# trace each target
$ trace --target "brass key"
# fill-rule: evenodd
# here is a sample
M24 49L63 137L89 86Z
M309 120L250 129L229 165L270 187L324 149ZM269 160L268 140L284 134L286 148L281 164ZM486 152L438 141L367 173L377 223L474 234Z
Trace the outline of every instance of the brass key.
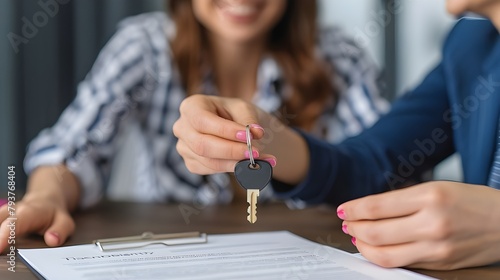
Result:
M249 126L246 127L247 144L249 151L250 159L239 161L235 167L235 178L242 187L247 190L247 201L249 205L247 212L248 212L247 220L251 223L255 223L257 219L257 200L261 190L265 188L271 179L272 175L272 166L267 161L259 160L253 160L251 140Z
M257 219L256 213L257 205L258 198L260 191L259 189L247 189L247 202L249 205L247 212L248 213L247 220L251 223L255 223Z
M260 160L255 160L255 166L248 160L242 160L236 164L235 171L235 177L238 182L241 186L247 190L247 201L249 205L248 210L248 214L247 220L251 223L255 223L257 219L256 213L258 197L260 193L260 190L264 189L269 182L272 176L272 168L270 164L266 161Z

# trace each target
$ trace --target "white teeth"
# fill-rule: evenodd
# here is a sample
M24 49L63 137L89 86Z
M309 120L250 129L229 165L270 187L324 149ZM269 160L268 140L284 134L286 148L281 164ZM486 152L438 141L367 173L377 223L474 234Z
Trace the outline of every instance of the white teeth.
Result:
M247 16L253 14L255 11L256 13L256 8L252 7L253 6L239 5L229 5L225 7L227 12L239 16Z

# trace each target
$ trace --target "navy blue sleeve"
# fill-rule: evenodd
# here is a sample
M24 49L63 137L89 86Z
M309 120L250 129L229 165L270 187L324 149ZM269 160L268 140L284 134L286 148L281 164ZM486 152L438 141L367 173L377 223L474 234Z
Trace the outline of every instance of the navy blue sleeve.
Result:
M355 137L346 140L338 145L332 145L301 132L308 145L310 152L310 161L308 174L303 182L296 186L287 188L277 182L273 184L276 196L283 199L299 200L309 204L328 203L337 205L349 200L397 188L409 181L418 178L424 172L435 166L439 162L454 152L452 128L449 119L449 105L446 86L446 82L443 66L439 64L425 79L421 85L395 102L390 112L379 120L374 126Z

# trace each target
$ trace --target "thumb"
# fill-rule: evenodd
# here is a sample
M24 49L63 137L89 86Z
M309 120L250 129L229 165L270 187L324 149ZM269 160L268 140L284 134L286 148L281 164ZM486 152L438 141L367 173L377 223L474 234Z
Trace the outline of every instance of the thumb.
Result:
M62 245L70 235L74 232L75 228L75 224L70 214L67 211L59 210L55 213L53 221L50 227L45 231L44 235L44 239L47 245L51 247L58 246Z
M234 121L238 126L240 132L245 129L248 124L252 135L254 139L259 139L263 137L265 132L261 122L267 115L267 113L263 111L252 103L246 102L240 99L226 98L228 99L223 99L223 112L227 112L227 116L224 116L224 113L221 114L221 117Z

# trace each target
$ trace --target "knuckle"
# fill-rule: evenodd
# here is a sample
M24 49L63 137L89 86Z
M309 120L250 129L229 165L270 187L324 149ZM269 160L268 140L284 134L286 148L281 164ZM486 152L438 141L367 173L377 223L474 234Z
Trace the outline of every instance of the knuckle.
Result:
M19 216L23 216L27 214L29 211L30 213L30 207L28 205L24 204L20 204L17 208L16 211L16 215Z
M219 171L223 171L224 169L224 168L223 164L221 160L211 159L209 159L208 162L209 168L217 172Z
M368 217L378 217L381 212L382 205L380 204L378 200L370 200L366 202L365 207L366 213Z
M376 245L380 244L383 240L383 236L377 228L373 228L370 230L366 231L365 236L366 234L365 241L365 242L372 245Z
M208 150L207 144L204 140L203 142L200 138L200 141L196 141L192 142L191 147L192 151L197 155L201 156L205 156L206 155Z
M437 260L448 260L454 256L455 254L455 249L453 245L449 242L444 242L437 246L437 247L434 253Z
M186 112L186 108L189 108L189 104L191 99L191 97L187 97L189 98L186 98L180 103L179 108L179 112L181 116L185 114Z
M244 156L246 150L247 152L247 150L246 146L239 145L231 149L227 149L227 158L234 159L242 159Z
M216 136L225 136L227 135L229 137L232 131L231 128L224 125L218 125L216 128L217 133Z
M196 95L192 95L186 98L180 103L179 110L181 114L181 115L186 113L189 109L190 108L192 108L193 104L199 101L201 97L200 95L194 94Z
M440 240L445 239L449 237L453 234L451 223L448 219L443 218L439 218L434 220L429 228L430 232L430 236L434 239Z
M375 249L376 250L371 250L370 255L366 258L372 261L374 263L382 267L389 268L398 266L397 265L397 261L388 254L383 250L379 250Z
M179 140L180 141L177 141L176 145L176 149L180 156L184 158L187 154L187 149L185 143L183 141Z
M379 256L379 258L375 261L374 262L380 266L386 268L391 268L396 266L394 261L390 258L386 256Z
M234 105L237 111L240 112L244 113L253 112L253 105L245 101L239 99L235 99L237 100Z
M232 171L230 162L226 160L213 159L209 159L208 162L208 164L209 168L215 172L228 172Z
M176 149L177 151L181 156L182 158L183 154L183 149L182 145L183 147L182 141L178 140L180 141L177 141L176 145Z
M201 171L196 167L199 165L193 164L190 162L185 162L186 167L190 173L197 174L201 174Z
M175 122L174 123L172 127L172 130L175 137L180 138L180 133L182 130L180 128L180 119L179 119Z
M192 118L191 123L191 124L195 131L201 132L205 131L206 128L209 127L209 122L207 118L199 117Z
M447 204L449 199L448 198L447 191L443 188L439 187L439 185L438 185L428 188L426 200L428 204L432 206L439 207L443 206Z
M191 164L187 163L186 166L186 167L190 173L197 174L198 174Z
M0 222L0 231L4 231L7 230L8 221L7 219Z

